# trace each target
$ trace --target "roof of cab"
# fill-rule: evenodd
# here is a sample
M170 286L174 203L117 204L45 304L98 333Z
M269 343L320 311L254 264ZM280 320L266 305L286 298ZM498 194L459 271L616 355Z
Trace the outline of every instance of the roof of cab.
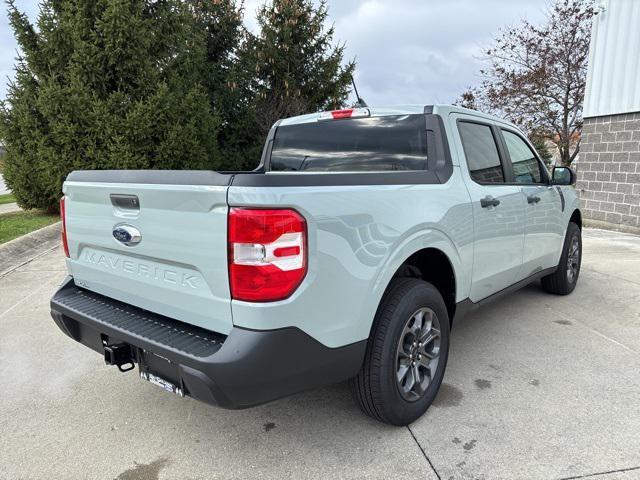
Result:
M444 117L452 113L458 113L470 115L513 126L510 122L495 116L474 110L452 105L438 104L440 105L402 105L374 107L367 107L370 111L372 117L394 115L405 115L427 113L439 114ZM316 122L323 112L317 112L308 114L287 118L280 121L279 126Z

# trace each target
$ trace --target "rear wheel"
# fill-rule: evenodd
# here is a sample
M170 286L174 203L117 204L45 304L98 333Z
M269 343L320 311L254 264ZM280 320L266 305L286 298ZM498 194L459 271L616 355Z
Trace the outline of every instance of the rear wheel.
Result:
M392 281L378 309L362 369L352 382L355 397L361 408L366 414L383 422L400 426L407 425L421 416L432 403L441 384L448 356L449 342L449 318L442 296L433 285L415 278L397 278Z
M580 270L582 253L581 230L576 223L571 222L568 226L562 253L558 267L554 273L542 278L541 283L544 290L550 293L561 295L566 295L572 292L576 286Z

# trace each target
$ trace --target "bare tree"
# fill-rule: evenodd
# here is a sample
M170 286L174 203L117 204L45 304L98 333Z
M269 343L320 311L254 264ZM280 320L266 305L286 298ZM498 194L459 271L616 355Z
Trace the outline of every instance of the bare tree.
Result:
M311 111L309 104L305 99L299 96L293 96L285 98L275 95L261 94L256 101L256 120L258 127L261 132L268 132L269 130L277 120L302 114Z
M582 108L584 97L592 18L595 13L592 0L554 0L548 8L542 25L535 25L525 20L519 24L501 31L490 47L485 50L487 66L480 71L484 81L478 86L467 89L458 101L459 105L500 114L522 127L532 135L545 136L556 144L563 165L569 165L575 158L579 151L582 122Z

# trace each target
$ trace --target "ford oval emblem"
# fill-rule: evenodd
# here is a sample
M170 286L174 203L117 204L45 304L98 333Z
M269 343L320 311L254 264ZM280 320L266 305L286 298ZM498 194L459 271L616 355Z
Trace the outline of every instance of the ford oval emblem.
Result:
M113 237L119 242L127 246L134 246L141 242L141 234L139 230L133 226L128 224L119 224L114 227L112 231Z

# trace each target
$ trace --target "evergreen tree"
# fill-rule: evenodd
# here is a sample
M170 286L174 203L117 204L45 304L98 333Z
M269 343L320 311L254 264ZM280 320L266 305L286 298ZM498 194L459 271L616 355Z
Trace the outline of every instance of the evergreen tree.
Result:
M103 0L43 1L36 27L8 0L9 19L22 53L17 63L16 74L0 112L0 135L7 149L5 179L22 207L55 209L61 193L61 183L69 172L75 169L217 168L219 162L216 140L220 119L212 110L206 85L201 79L207 48L185 4L177 0L155 2L140 0Z
M548 145L548 141L553 141L546 137L543 133L535 131L529 134L529 138L533 145L536 150L544 162L546 166L550 165L553 159L553 155L550 151Z
M341 106L347 97L354 62L342 65L344 45L332 46L333 28L326 28L327 8L323 0L316 9L310 0L274 0L259 11L260 34L254 38L242 25L242 0L43 0L35 26L16 7L13 0L7 0L10 22L21 51L7 98L0 106L0 139L7 148L4 177L22 207L56 209L62 182L69 172L76 169L227 169L254 168L258 163L266 132L278 118Z
M263 136L277 119L304 113L342 107L350 90L351 76L355 67L354 60L343 66L344 44L333 45L334 26L326 26L328 12L325 0L321 0L317 7L309 0L272 0L258 10L257 18L260 28L258 36L249 40L249 47L255 67L256 119L260 131Z
M263 139L257 132L254 119L253 96L251 85L254 73L251 67L247 53L246 43L248 34L243 24L243 6L235 0L219 0L213 1L185 0L195 22L198 34L202 36L206 50L206 58L202 65L202 72L211 107L220 120L220 126L216 137L219 157L219 168L231 170L253 167L259 162Z

